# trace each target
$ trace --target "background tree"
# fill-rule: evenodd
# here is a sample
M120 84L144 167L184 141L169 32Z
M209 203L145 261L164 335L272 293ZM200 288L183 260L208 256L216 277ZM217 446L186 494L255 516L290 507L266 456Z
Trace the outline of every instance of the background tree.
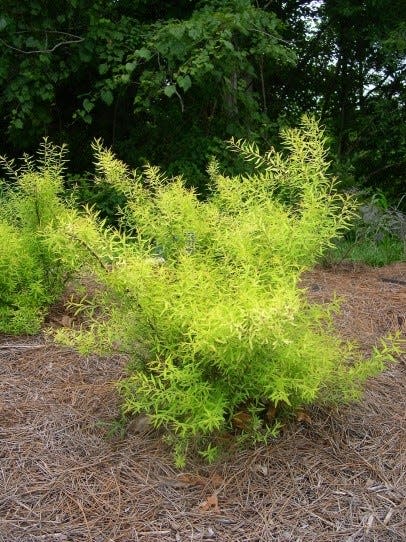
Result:
M290 119L295 121L299 111L315 111L330 128L337 167L343 179L351 183L355 181L375 187L382 186L396 197L404 185L405 149L406 135L405 128L406 20L406 5L403 1L370 0L344 1L326 0L322 2L279 2L278 16L285 22L289 38L293 40L298 51L299 61L289 74L285 74L281 83L289 102Z
M47 133L57 142L67 142L71 151L72 171L81 172L91 164L90 141L99 136L130 164L136 166L148 160L163 166L171 173L183 172L204 189L206 163L213 153L223 158L223 141L231 135L255 140L264 148L273 143L281 125L296 123L303 112L312 112L319 116L328 128L334 153L334 167L344 182L383 188L397 198L403 189L406 139L405 109L406 5L402 0L311 1L217 0L145 1L62 0L57 6L37 0L3 1L0 10L0 41L2 48L0 63L0 128L3 133L1 151L13 155L36 148L40 138Z

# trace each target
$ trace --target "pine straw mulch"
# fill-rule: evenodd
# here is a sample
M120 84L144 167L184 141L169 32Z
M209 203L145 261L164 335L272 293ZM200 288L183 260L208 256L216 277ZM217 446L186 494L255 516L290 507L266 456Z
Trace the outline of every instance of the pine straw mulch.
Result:
M308 412L310 418L286 427L280 437L267 447L232 452L229 457L210 467L197 460L180 473L173 468L168 450L157 435L142 432L142 424L134 423L125 438L107 439L105 422L117 416L117 399L112 382L121 376L125 360L118 358L81 357L67 349L45 342L42 337L27 339L2 337L0 343L1 400L0 421L0 540L4 542L88 542L221 541L239 542L258 541L369 541L404 541L406 529L405 357L379 377L369 382L365 398L361 404L334 410L315 408ZM336 325L343 335L358 339L366 349L390 329L405 329L406 284L381 281L381 278L406 282L406 264L398 264L378 270L351 266L311 272L304 280L312 297L320 302L330 299L334 291L346 299Z

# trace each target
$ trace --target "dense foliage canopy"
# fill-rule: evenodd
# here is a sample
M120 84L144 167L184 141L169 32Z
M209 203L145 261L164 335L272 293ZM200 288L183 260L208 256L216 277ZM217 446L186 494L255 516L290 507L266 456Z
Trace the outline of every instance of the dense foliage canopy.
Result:
M36 148L41 137L48 133L53 140L70 144L72 168L80 173L91 164L90 141L99 136L132 166L148 161L162 165L172 173L184 172L197 185L206 183L205 168L211 155L215 154L226 161L223 141L231 136L256 140L261 147L269 148L281 126L295 123L303 112L314 112L328 128L332 143L334 167L344 181L382 187L396 198L401 195L406 151L405 99L406 3L402 0L274 0L181 0L177 1L117 0L111 3L100 0L62 0L56 3L45 3L38 0L2 1L0 11L0 40L2 51L0 62L0 128L4 134L0 151L13 155Z

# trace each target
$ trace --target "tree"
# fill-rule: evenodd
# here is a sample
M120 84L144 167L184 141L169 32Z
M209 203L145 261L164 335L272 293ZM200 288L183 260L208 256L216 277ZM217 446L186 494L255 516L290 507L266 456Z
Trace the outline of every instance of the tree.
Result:
M405 98L406 4L401 0L312 1L308 0L200 0L172 2L119 0L108 3L97 0L65 0L56 7L38 0L14 2L4 0L0 12L0 42L4 50L0 63L0 95L1 127L5 135L2 149L15 154L35 148L39 138L48 133L57 142L67 142L71 150L71 167L80 172L91 164L90 140L100 136L133 166L149 160L161 164L173 174L182 172L203 188L206 181L205 169L209 157L214 153L227 162L223 141L229 136L246 137L268 147L275 141L280 126L297 122L304 111L319 115L330 131L336 170L344 180L400 190L405 158Z
M0 107L5 113L4 129L8 134L8 142L18 147L23 132L25 146L29 148L43 132L55 133L61 138L71 140L70 134L81 124L88 125L85 136L101 135L120 149L146 141L148 150L161 147L160 163L184 157L175 149L180 146L184 153L186 145L180 139L189 138L193 123L200 124L196 141L197 146L206 145L216 136L223 138L225 134L244 135L267 121L261 115L266 107L263 92L263 63L289 63L294 61L294 54L279 40L278 21L273 13L256 8L249 0L179 2L175 10L171 2L153 2L152 8L145 2L116 2L106 7L105 3L82 0L68 0L58 12L52 6L44 13L40 2L7 3L0 19L0 38L5 49L0 74L5 90L1 96ZM135 112L134 128L125 121ZM174 134L170 134L170 127L178 127Z
M406 150L405 110L406 6L403 1L373 0L341 1L335 0L326 0L322 2L279 2L278 16L287 24L289 35L294 41L299 52L299 62L284 76L282 84L289 103L288 109L295 114L303 110L317 112L329 127L333 140L337 163L342 176L372 186L380 185L393 190L393 196L402 187Z

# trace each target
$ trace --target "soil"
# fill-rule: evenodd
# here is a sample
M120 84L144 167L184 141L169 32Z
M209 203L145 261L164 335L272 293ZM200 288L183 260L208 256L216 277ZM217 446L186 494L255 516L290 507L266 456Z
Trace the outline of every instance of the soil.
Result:
M406 424L405 407L406 355L400 355L398 363L368 383L364 399L359 404L333 409L314 407L284 429L281 435L270 444L245 451L236 451L210 467L195 459L181 472L173 467L170 452L160 437L144 424L142 418L131 424L125 436L108 438L108 431L118 412L118 400L113 383L122 376L126 361L124 357L81 357L72 350L53 344L41 335L36 337L0 337L0 541L5 542L165 542L194 541L265 542L269 541L322 542L400 542L406 539ZM377 269L350 265L311 271L303 281L315 302L326 302L336 294L343 298L342 310L337 320L337 331L347 338L357 340L367 352L387 332L398 330L406 336L406 267L404 263ZM57 315L53 318L63 320L64 315Z

